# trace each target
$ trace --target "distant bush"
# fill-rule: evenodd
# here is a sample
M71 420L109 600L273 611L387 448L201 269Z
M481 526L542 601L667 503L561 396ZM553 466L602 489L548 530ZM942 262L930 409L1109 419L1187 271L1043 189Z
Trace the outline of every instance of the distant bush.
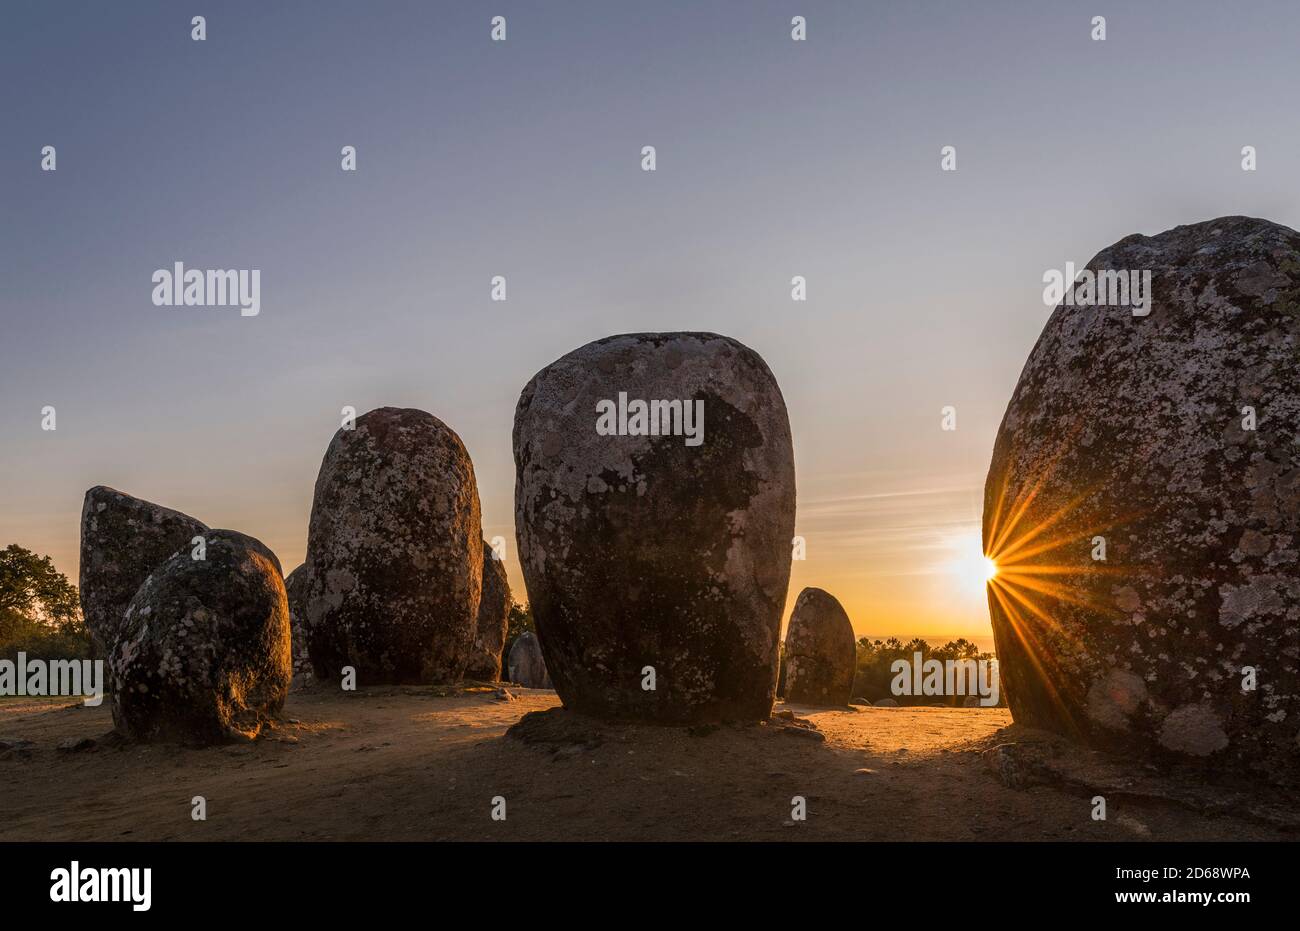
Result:
M886 698L892 698L902 705L925 705L941 702L954 706L961 706L965 696L894 695L890 686L895 676L891 669L892 664L899 659L911 664L915 653L922 653L922 660L991 660L995 654L980 651L975 644L963 638L948 643L936 648L923 639L915 638L905 643L895 638L871 640L864 637L859 639L857 651L857 668L853 690L853 698L864 697L874 702ZM999 704L1006 704L1001 694Z
M34 622L28 622L18 625L3 625L7 630L0 634L0 659L16 660L19 653L25 653L29 659L57 660L92 659L92 646L90 637L84 626L78 630L59 630Z

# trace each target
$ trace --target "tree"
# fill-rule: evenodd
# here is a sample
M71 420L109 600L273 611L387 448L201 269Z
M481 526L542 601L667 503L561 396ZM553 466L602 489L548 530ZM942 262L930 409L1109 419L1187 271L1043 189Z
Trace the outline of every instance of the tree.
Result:
M61 633L76 633L82 626L78 591L69 581L65 575L57 570L48 556L40 556L15 544L10 544L0 554L0 616L11 619L22 618L53 628Z
M46 659L66 659L89 658L91 645L80 610L78 591L55 567L48 556L38 556L25 548L12 544L0 551L0 658L11 659L22 653Z
M505 654L508 655L509 649L519 635L526 631L535 631L530 605L517 603L512 599L508 615L508 622L505 643Z
M912 653L921 653L924 658L928 658L932 650L928 642L920 638L914 638L903 647L903 651L908 654L909 660Z
M932 651L934 658L942 660L952 659L956 660L977 659L981 657L981 653L978 647L972 642L964 638L960 638Z

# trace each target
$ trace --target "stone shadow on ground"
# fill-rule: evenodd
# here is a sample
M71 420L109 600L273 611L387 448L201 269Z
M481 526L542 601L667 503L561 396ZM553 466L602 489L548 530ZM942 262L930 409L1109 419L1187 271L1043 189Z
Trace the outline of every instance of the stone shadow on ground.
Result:
M974 744L994 776L1006 787L1021 791L1038 785L1090 798L1098 796L1140 808L1164 804L1173 805L1204 816L1229 816L1288 832L1300 832L1300 804L1292 789L1222 773L1193 761L1143 762L1080 745L1047 731L1014 724Z
M254 742L197 750L168 744L109 746L88 744L111 726L108 708L0 702L0 731L10 748L0 754L1 840L84 840L401 841L466 840L781 841L1058 840L1289 840L1296 836L1276 822L1182 804L1167 792L1141 798L1142 784L1044 778L1035 770L1020 789L1000 781L981 755L1003 744L1028 742L1003 710L904 708L809 712L782 706L766 724L679 726L608 723L560 711L554 692L493 685L457 687L379 687L346 693L319 685L292 693L283 717ZM1089 794L1099 784L1108 798L1109 822L1092 821ZM208 821L191 820L191 798L207 798ZM806 800L807 821L792 818L794 796ZM492 819L496 797L505 800L506 821Z

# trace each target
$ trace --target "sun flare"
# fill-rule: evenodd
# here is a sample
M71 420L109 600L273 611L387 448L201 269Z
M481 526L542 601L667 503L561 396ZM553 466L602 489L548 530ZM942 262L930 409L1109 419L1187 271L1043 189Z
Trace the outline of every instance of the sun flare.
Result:
M945 564L945 569L965 589L982 597L986 586L997 574L997 567L995 562L983 552L982 542L979 530L954 536L949 545L955 556Z

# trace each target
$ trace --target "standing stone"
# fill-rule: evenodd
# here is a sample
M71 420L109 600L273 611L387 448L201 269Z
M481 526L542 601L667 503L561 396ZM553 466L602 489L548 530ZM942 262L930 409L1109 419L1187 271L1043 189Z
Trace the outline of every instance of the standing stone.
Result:
M315 488L303 582L303 614L311 661L317 678L338 682L346 665L355 668L357 684L410 684L453 681L461 677L470 653L480 600L483 559L479 500L472 463L459 437L436 417L417 409L378 408L356 419L353 430L339 429L326 451Z
M295 688L309 684L313 678L307 643L306 631L303 622L303 600L306 576L305 565L301 565L285 578L285 583L291 627L291 645L293 678L292 684Z
M111 661L117 687L112 696L113 718L118 731L130 739L205 744L256 736L264 722L281 711L291 678L290 630L286 594L277 559L261 542L230 530L207 531L205 559L196 560L186 547L152 572L131 600L124 615L124 629Z
M492 548L484 540L483 549L482 589L474 637L469 660L464 674L465 678L486 681L497 681L501 678L502 658L511 601L511 595L506 572L502 561L494 558Z
M805 588L800 594L793 609L785 644L788 663L785 697L787 701L807 704L843 706L848 704L856 672L856 640L851 623L844 609L835 597L818 588Z
M777 676L780 622L789 576L795 502L792 442L784 401L769 368L756 353L732 339L705 332L619 335L585 345L541 370L523 390L515 413L516 523L522 567L548 670L566 707L600 717L673 723L766 719L771 711Z
M108 657L117 643L126 607L151 571L208 529L206 525L184 514L131 496L105 486L96 486L86 491L81 519L79 588L83 616L97 657Z
M530 631L525 631L515 640L508 657L508 675L510 681L525 687L532 688L552 689L553 685L536 635Z
M1300 280L1300 234L1284 226L1245 217L1226 217L1147 236L1134 234L1096 255L1087 270L1151 270L1154 300L1149 316L1135 316L1127 306L1057 305L1022 373L997 437L985 492L984 545L999 567L988 593L1002 684L1016 722L1057 731L1094 745L1132 751L1144 758L1204 758L1208 766L1292 782L1300 775L1300 570ZM1258 688L1245 688L1247 666L1256 669Z

